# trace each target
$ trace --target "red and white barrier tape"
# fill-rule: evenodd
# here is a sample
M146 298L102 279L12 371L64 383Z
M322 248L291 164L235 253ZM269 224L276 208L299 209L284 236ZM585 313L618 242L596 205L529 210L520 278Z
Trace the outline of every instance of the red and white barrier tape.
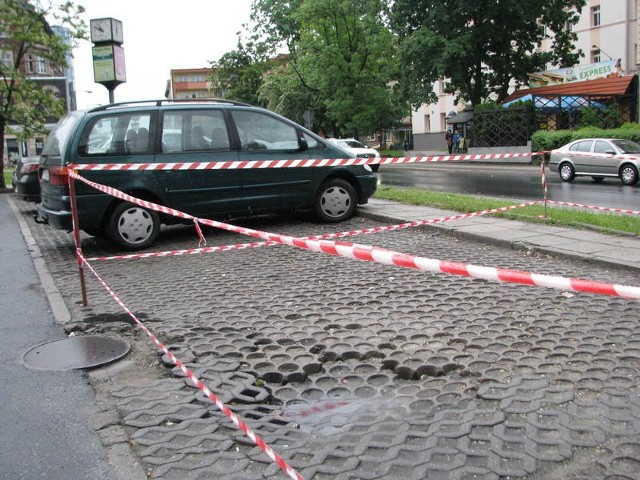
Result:
M99 275L88 261L87 259L82 256L81 252L77 250L78 260L89 269L112 297L138 326L147 334L156 345L176 366L180 368L187 378L193 382L197 388L203 392L214 404L225 415L257 446L292 479L297 480L304 480L302 476L279 455L270 447L265 443L263 439L259 436L213 393L207 386L176 357L134 314Z
M348 166L371 164L387 165L392 164L440 162L471 160L484 160L504 158L515 158L539 155L544 152L526 152L519 153L463 155L423 156L402 157L362 158L287 160L226 161L208 162L160 163L118 164L71 164L67 166L71 170L98 171L141 171L164 170L210 170L243 169L296 168Z
M526 202L521 204L493 209L463 214L459 214L433 219L407 222L399 224L387 226L373 227L362 229L302 237L305 239L315 240L324 239L341 238L363 234L369 234L403 229L456 220L497 213L538 204L540 202ZM90 261L101 261L116 260L137 259L209 253L260 247L278 244L277 242L253 242L222 246L176 250L172 251L156 252L110 256L104 257L94 257L87 259Z
M495 281L553 288L629 298L640 299L640 287L621 285L531 273L521 271L444 261L414 256L371 246L325 240L316 240L300 238L277 234L236 226L213 220L197 219L202 224L266 240L313 251L328 253L332 255L397 266L439 273L446 273ZM139 205L162 212L194 220L193 216L149 202L137 199L116 189L91 182L72 172L72 177L77 178L99 190Z

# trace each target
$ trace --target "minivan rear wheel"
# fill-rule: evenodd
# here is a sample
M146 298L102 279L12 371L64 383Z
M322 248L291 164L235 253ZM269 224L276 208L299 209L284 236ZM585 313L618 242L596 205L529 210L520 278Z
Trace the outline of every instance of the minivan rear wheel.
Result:
M126 202L118 205L113 211L109 219L108 230L109 237L115 242L121 246L129 250L137 250L147 248L155 242L160 230L160 218L157 212L131 203Z
M338 222L346 220L352 216L355 210L357 203L357 194L354 188L348 181L339 178L335 178L329 180L322 184L317 193L314 207L316 215L322 222Z

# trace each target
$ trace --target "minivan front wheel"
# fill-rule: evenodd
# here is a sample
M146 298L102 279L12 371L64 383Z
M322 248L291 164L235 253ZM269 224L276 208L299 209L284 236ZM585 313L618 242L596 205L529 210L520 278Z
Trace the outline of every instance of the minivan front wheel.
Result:
M354 188L348 181L338 178L333 178L322 184L317 193L314 206L316 215L321 221L328 222L339 222L350 218L354 213L357 203L357 194Z
M160 219L158 213L154 211L131 203L126 202L118 205L113 211L109 219L108 232L111 239L118 244L127 249L132 250L137 250L147 248L155 242L160 230Z

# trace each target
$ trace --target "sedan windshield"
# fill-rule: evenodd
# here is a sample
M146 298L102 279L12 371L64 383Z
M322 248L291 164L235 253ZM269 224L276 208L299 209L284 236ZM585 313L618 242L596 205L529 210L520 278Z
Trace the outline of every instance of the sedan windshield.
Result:
M622 151L622 153L635 154L640 154L640 145L632 141L628 140L613 140L612 143L616 145L616 147Z

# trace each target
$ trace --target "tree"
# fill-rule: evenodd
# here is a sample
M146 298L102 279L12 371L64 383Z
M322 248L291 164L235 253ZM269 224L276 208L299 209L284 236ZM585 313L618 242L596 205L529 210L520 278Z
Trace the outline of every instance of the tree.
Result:
M35 58L52 69L61 71L66 65L66 57L72 47L60 37L54 33L47 22L48 18L66 27L71 38L84 38L86 28L79 16L85 9L80 6L76 6L70 2L46 4L24 0L0 0L0 31L6 36L0 39L0 49L11 52L12 61L7 60L0 62L0 160L5 158L5 135L9 132L14 133L20 141L30 138L37 133L47 134L44 124L48 118L61 116L65 107L62 101L57 98L53 92L42 88L29 78L27 64L30 57ZM4 173L4 161L0 161L0 188L5 188Z
M219 60L211 63L212 67L211 79L214 92L218 96L233 100L256 105L261 104L258 94L264 73L271 67L272 62L262 60L253 55L239 42L237 50L223 54Z
M274 51L284 46L288 49L287 66L272 74L261 92L271 105L293 107L297 115L305 111L313 111L315 115L314 128L323 131L356 136L370 133L380 128L388 127L408 113L408 108L393 98L390 83L396 67L395 40L384 24L386 13L386 2L382 0L326 0L285 2L276 0L255 0L253 6L253 19L259 27L258 32L267 49ZM277 76L288 76L287 80Z
M522 85L528 81L527 73L546 69L548 63L562 67L576 64L582 52L574 53L573 43L577 37L569 27L577 22L586 0L395 0L391 14L391 27L400 39L400 56L403 69L399 81L400 95L416 108L423 103L434 103L437 99L432 86L436 80L448 79L447 91L458 95L459 100L470 102L474 106L493 95L500 101L507 97L512 81ZM547 38L552 44L549 51L539 51L540 43Z

